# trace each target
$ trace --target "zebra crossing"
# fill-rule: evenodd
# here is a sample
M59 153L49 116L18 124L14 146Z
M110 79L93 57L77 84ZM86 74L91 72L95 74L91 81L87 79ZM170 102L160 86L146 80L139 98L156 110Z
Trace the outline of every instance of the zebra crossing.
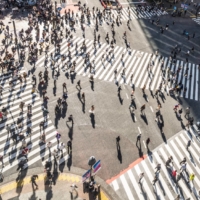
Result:
M157 9L151 10L150 8L152 7L148 6L147 7L146 11L144 7L141 7L141 9L137 11L137 8L135 7L130 7L130 17L129 19L128 8L125 8L121 9L121 21L126 21L130 19L132 20L137 19L149 19L152 17L156 16L167 15L168 13L164 10ZM111 15L115 17L111 19L108 17L103 18L101 23L100 24L101 26L104 22L105 23L111 22L119 16L119 14L117 10L111 10ZM85 24L89 26L95 26L96 20L95 22L97 13L94 13L91 18L89 24L85 15L84 16L85 20ZM75 19L76 25L77 27L81 27L80 18L81 20L81 12L77 12L77 16L76 14L74 21Z
M200 25L200 17L196 17L198 18L192 18L193 21Z
M160 56L153 55L151 54L140 51L132 50L131 51L119 46L115 46L113 53L109 57L110 46L106 43L101 43L95 50L94 48L92 40L80 38L75 38L71 43L70 51L72 56L71 63L76 60L76 64L75 73L78 75L86 76L90 77L92 73L95 78L110 82L116 82L116 81L120 84L135 84L133 86L143 88L145 84L147 89L154 90L158 89L161 82L164 77L162 71L165 70L165 71L169 70L175 72L181 67L180 71L177 76L178 83L182 82L183 86L187 88L185 95L183 89L178 96L183 97L197 101L199 100L199 70L197 65L190 63L186 64L182 61L178 59L175 64L171 62L169 58L166 57L161 59ZM90 61L94 61L93 71L90 71L88 65L84 65L85 54L80 53L80 51L77 53L75 48L76 44L80 47L84 40L87 47L87 52L90 52ZM52 67L49 59L47 65L45 55L36 62L36 67ZM57 64L61 69L65 73L69 73L69 68L65 68L67 61L65 64L57 55L56 60ZM67 47L70 41L64 40L61 48L60 55L67 55L68 51ZM155 62L152 68L151 74L147 69L151 59ZM167 89L167 93L169 93L169 90L172 86L168 83ZM102 60L102 55L107 53L107 58ZM54 52L54 48L49 51L49 55ZM124 55L123 61L122 63L121 56L123 53ZM188 76L186 76L186 69L188 69ZM125 68L125 75L122 74ZM117 70L117 74L115 75L115 70ZM163 68L162 66L162 62L163 60Z
M36 163L41 161L44 166L46 161L54 161L54 156L52 152L59 147L56 136L57 131L55 129L54 125L48 115L44 125L44 129L46 136L46 143L41 143L40 137L43 132L44 131L40 131L40 123L44 121L43 104L40 99L39 94L35 93L32 93L32 83L28 77L27 81L23 83L20 89L20 83L17 79L13 82L14 84L14 90L10 90L9 83L12 79L9 73L8 75L0 75L0 83L3 88L2 95L0 101L0 111L3 107L7 109L7 116L4 116L4 119L0 123L0 154L3 155L3 159L5 167L3 168L2 172L5 173L13 169L15 170L20 162L22 158L21 154L22 150L22 143L20 137L24 137L26 141L27 147L29 149L28 158L28 162L24 165L24 169ZM64 163L69 157L65 148L64 147L63 153L59 152L59 158L57 161L58 165ZM31 104L32 106L31 118L29 119L27 115L28 108L28 104ZM25 102L23 113L19 111L19 106L20 102ZM17 136L17 144L9 137L14 134L14 131ZM10 133L7 132L6 125L10 125L11 129ZM48 151L47 144L48 142L51 142L52 147ZM26 72L25 69L21 69L18 74L23 74L23 72ZM31 128L31 133L28 133L28 128ZM20 120L20 123L17 122Z
M200 149L199 144L200 140L196 138L196 133L193 127L188 130L189 131L183 130L181 131L171 138L165 143L161 145L152 151L152 155L147 157L138 164L131 168L129 168L122 174L112 179L107 181L110 185L115 191L123 200L145 199L154 200L152 199L168 200L172 200L176 198L179 193L180 199L183 200L189 199L191 200L200 198L199 194L200 178L199 172L200 166L200 161L198 153ZM172 178L171 174L172 170L177 170L177 173L180 174L180 160L181 162L185 156L187 160L187 173L183 173L182 177L178 183L179 187L175 184ZM159 179L155 185L151 184L155 176L155 168L157 164L161 164L161 170L158 176L158 180ZM174 157L173 158L173 165L170 166L170 168L165 166L165 163L170 156ZM139 180L139 175L144 171L144 178L140 181L142 182L141 186L138 182ZM192 181L186 182L189 180L189 176L191 174L194 173L195 177L193 183ZM189 140L191 140L191 145L188 152L186 149L186 145Z

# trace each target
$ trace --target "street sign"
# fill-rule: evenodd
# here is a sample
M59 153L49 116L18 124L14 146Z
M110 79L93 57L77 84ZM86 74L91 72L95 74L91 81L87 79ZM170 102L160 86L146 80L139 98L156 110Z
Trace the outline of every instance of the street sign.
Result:
M82 182L84 183L90 176L90 170L86 171L86 172L82 177Z
M186 4L181 4L181 8L187 9L188 7L188 5Z
M101 165L100 160L96 162L93 166L93 173L97 173L101 168Z

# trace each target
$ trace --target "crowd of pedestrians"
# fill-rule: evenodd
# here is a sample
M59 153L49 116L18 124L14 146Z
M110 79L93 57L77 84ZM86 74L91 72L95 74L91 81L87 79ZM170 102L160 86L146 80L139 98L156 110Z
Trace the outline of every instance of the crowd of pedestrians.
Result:
M85 23L91 24L91 19L95 20L95 25L93 34L94 38L93 48L97 52L97 46L100 45L102 36L98 33L99 27L105 21L109 21L111 29L111 36L107 31L105 41L110 45L102 55L101 60L103 66L105 62L112 62L115 56L114 51L116 44L116 27L122 25L121 12L119 9L117 17L109 11L93 7L91 11L84 3L83 7L80 1L78 4L81 12L81 18L71 10L66 11L61 17L59 10L54 8L50 0L44 0L34 7L32 11L28 14L28 29L22 29L15 35L10 31L10 27L1 20L0 27L5 37L1 42L6 46L1 51L0 65L2 77L7 73L11 72L11 78L9 82L9 91L12 92L15 88L16 80L19 80L20 88L26 83L28 74L26 72L20 73L20 70L26 60L35 68L37 67L36 63L40 55L45 55L44 70L40 71L38 75L32 74L32 95L38 91L41 93L43 101L43 108L44 118L39 125L41 134L40 139L42 143L46 144L47 148L51 149L51 142L46 143L45 124L48 119L48 102L49 98L47 94L48 83L51 78L49 74L49 67L54 72L52 77L54 84L54 88L58 87L57 82L59 81L60 69L68 69L72 75L76 72L76 56L85 54L83 67L87 68L90 72L89 81L94 85L94 78L96 62L90 59L91 55L84 41L80 44L73 44L74 34L76 30L75 26L77 17L81 25L83 39L85 36ZM152 76L152 68L154 65L154 58L158 56L161 64L162 80L159 87L153 95L157 99L158 103L155 120L162 132L163 125L162 124L161 105L158 97L163 95L163 90L170 86L169 92L177 95L182 91L186 93L187 89L177 77L181 69L184 68L184 74L185 78L190 79L192 74L188 74L188 66L179 66L177 71L172 71L164 66L164 57L157 51L152 55L147 68L148 73ZM10 138L16 143L18 135L22 143L21 152L23 158L18 166L22 170L28 159L29 150L25 138L32 134L31 127L28 127L25 136L18 132L12 131L16 125L19 131L23 124L22 116L24 112L24 107L27 106L26 115L31 122L32 112L32 105L22 101L19 105L21 115L17 120L15 124L7 124L6 129ZM60 115L61 112L66 112L68 93L66 82L62 82L63 94L57 99L57 103L55 107L55 116ZM141 12L151 12L160 9L164 11L164 7L150 6L137 6L137 16ZM181 161L180 175L188 181L194 180L194 173L188 176L186 172L186 160ZM173 169L173 158L171 156L166 162L166 167L172 168L171 174L175 183L178 185L178 176L177 170ZM60 142L61 134L57 132L56 136L58 143L58 148L52 152L56 160L59 156L59 151L63 151L65 144ZM136 109L135 96L135 91L132 73L131 77L132 87L130 108L132 113ZM170 60L173 66L176 62L176 56L182 49L176 45L170 55ZM78 80L76 86L77 90L81 91L81 100L84 106L86 102L85 93L80 80ZM131 45L127 38L126 30L122 36L126 47L129 54L131 54ZM68 54L61 54L61 48L63 40L67 40L68 44L67 46ZM152 184L157 183L159 173L162 165L158 164L156 168L155 177ZM125 66L120 73L117 68L114 71L115 78L119 74L123 77L127 75ZM6 118L8 112L6 107L3 107L0 113L0 117L2 121ZM189 116L189 107L186 111L188 122L185 126L188 127L193 124L194 119ZM178 103L173 109L181 119L182 110ZM47 161L45 168L51 183L52 175L49 164ZM73 127L75 121L71 113L66 121L67 126L70 122ZM129 6L127 10L129 18L127 22L127 28L130 29L130 25L131 17ZM89 112L91 116L95 116L95 105L91 105ZM67 143L68 155L72 149L72 142L70 139ZM145 104L140 107L141 115L145 116L145 110L146 106ZM72 55L71 50L73 45L75 46L76 55ZM122 89L119 84L117 90L119 98ZM0 85L0 95L2 99L4 88ZM125 64L124 53L121 57L122 66ZM55 52L50 52L51 45L55 45ZM38 177L32 177L32 183L37 187L35 180ZM155 21L151 20L153 24L158 25L160 18ZM150 138L146 140L146 147L149 148ZM139 180L140 183L145 174L141 173ZM143 94L145 95L146 84L142 89ZM186 148L188 150L191 144L189 140ZM170 29L167 23L165 30ZM141 136L140 134L136 141L140 140ZM0 157L3 166L3 156ZM161 28L161 34L165 31ZM194 52L194 46L190 49ZM188 58L186 58L186 63L188 62Z

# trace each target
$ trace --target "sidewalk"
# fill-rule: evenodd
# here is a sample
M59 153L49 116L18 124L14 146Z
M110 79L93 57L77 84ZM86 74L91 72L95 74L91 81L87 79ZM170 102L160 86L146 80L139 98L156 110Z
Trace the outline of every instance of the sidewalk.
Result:
M1 183L0 190L1 197L0 199L4 200L13 199L26 200L45 199L45 200L49 199L70 200L74 199L81 200L95 200L95 196L93 192L88 193L86 189L84 194L84 190L82 182L82 177L73 173L75 172L80 173L85 172L85 170L74 168L71 170L74 171L69 173L66 171L62 173L58 172L54 173L55 181L56 182L51 185L50 186L45 173L41 173L44 169L42 166L38 168L30 169L24 179L16 181L17 173L5 178L3 183ZM115 194L111 194L107 195L109 190L114 193L109 185L106 185L106 183L98 177L95 178L96 183L100 185L100 192L96 195L96 200L105 200L120 199ZM38 179L35 181L38 185L38 189L32 185L31 180L31 175L38 175ZM72 188L70 187L74 182L78 188L72 192ZM5 185L4 182L8 182ZM104 188L105 185L108 188ZM105 190L108 190L106 193ZM36 173L39 172L40 170L40 173Z

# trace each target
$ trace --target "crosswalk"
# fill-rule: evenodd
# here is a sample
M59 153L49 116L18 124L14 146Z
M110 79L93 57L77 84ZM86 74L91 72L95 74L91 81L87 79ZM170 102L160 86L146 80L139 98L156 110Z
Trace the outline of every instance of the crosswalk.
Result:
M135 7L130 7L130 17L129 19L128 8L123 8L121 11L121 21L126 21L130 19L132 20L137 19L149 19L154 16L159 16L168 14L164 9L163 11L161 10L156 8L152 10L150 6L147 6L147 7L146 11L144 7L142 7L137 13L137 8ZM96 12L91 18L89 24L85 15L85 25L91 26L95 26L96 20L95 22L95 18L97 14ZM81 27L80 18L81 20L81 12L78 12L76 16L75 17L76 26L79 27ZM113 21L113 17L111 20L108 16L104 18L103 17L101 24L106 23L112 22ZM111 10L111 16L115 16L114 17L115 20L119 14L117 10Z
M200 25L200 17L196 17L198 18L192 18L193 21Z
M44 166L46 161L53 161L54 159L53 152L60 144L57 143L56 132L54 125L48 116L44 124L45 131L46 137L46 144L40 142L40 137L43 131L40 132L40 123L44 121L43 106L38 93L32 93L32 84L31 80L27 77L27 81L23 83L21 89L19 80L14 81L14 90L11 90L9 86L9 82L12 79L9 74L7 75L0 75L0 83L3 88L3 95L0 100L0 109L7 108L8 113L6 117L0 123L0 154L4 156L4 162L5 166L3 169L3 174L11 170L16 170L21 159L22 159L21 152L22 143L20 140L21 135L25 137L26 143L29 150L28 157L28 162L24 165L24 169L36 163L41 161ZM59 154L58 164L64 163L69 157L65 148L64 148L62 153ZM32 117L29 119L27 115L28 104L32 104ZM15 144L12 139L8 138L15 132L17 135L17 143ZM20 102L25 102L23 113L20 112L19 107ZM8 133L6 127L6 125L11 125L11 131L8 136ZM47 144L48 142L51 142L52 147L48 151ZM31 128L31 132L28 136L28 127ZM26 70L22 69L18 72L21 74ZM21 119L20 127L17 121Z
M182 83L184 88L187 88L185 94L183 89L178 96L183 97L197 101L199 100L199 70L197 65L190 63L186 64L182 61L178 59L175 64L171 62L169 58L166 57L161 59L160 56L153 55L152 59L154 63L151 74L147 68L151 59L151 54L140 51L132 50L131 52L125 48L117 46L114 48L114 52L109 57L108 52L112 49L109 49L109 45L105 43L101 43L96 50L93 47L93 41L88 39L84 40L87 47L87 52L90 52L90 62L94 61L94 69L90 72L88 65L86 67L84 64L85 54L80 54L80 47L84 39L82 38L75 38L71 43L70 49L72 58L71 62L76 61L76 68L75 70L77 75L88 76L89 78L92 73L95 78L106 81L111 82L116 82L116 81L120 84L133 84L137 87L143 88L145 84L147 89L151 89L152 91L158 89L160 84L165 76L162 72L163 70L167 71L168 69L175 72L181 67L180 71L177 76L178 83ZM60 55L67 55L68 51L67 46L69 43L68 41L64 40L62 45ZM65 68L65 63L58 59L56 64L60 66L64 74L70 72ZM36 67L44 67L45 59L45 55L36 62ZM102 60L102 55L107 53L108 58ZM173 85L168 84L167 89L167 93L169 90ZM46 67L51 67L50 57L49 61ZM75 49L76 43L78 46L78 55ZM49 51L49 55L54 52L54 48ZM121 56L123 53L124 55L123 61L122 63ZM125 75L122 74L122 72L125 68ZM188 76L186 76L186 69L188 70L187 72ZM115 77L115 70L117 70L117 73ZM163 60L163 66L161 65ZM131 77L132 73L134 75Z
M199 194L200 176L199 174L200 164L199 154L198 153L200 149L199 144L200 141L196 138L196 133L193 127L189 131L183 130L181 131L174 136L165 143L161 145L152 151L152 155L141 161L140 163L129 169L124 173L112 179L107 181L110 185L123 200L128 200L141 199L152 200L156 199L165 200L172 200L176 198L179 193L180 199L183 200L189 199L191 200L200 198ZM177 170L177 173L180 174L180 161L182 161L184 157L186 157L187 163L187 170L188 174L184 173L182 177L178 183L180 187L175 184L172 178L171 173L172 170ZM155 168L157 164L161 164L161 170L158 176L158 181L153 187L152 182L155 176ZM174 164L167 168L165 164L170 155L173 157L173 162ZM194 181L187 183L188 179L188 175L192 174L193 172L195 175ZM144 176L141 186L138 182L139 176L144 171ZM189 147L189 151L186 150L186 146L189 140L191 140L191 146Z

